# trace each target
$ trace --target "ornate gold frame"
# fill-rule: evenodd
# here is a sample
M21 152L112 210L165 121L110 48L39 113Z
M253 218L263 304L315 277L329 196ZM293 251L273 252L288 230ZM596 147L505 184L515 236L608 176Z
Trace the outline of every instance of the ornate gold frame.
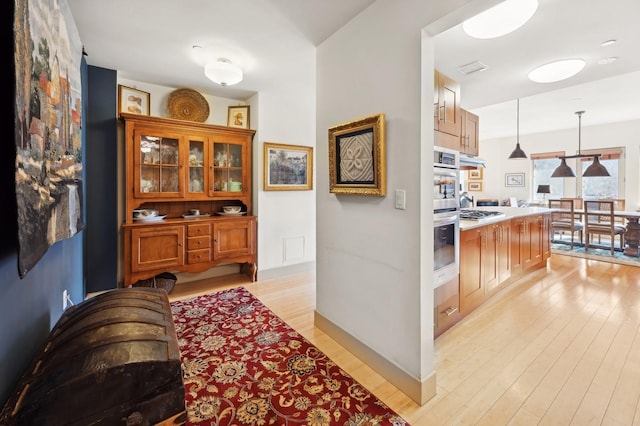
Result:
M305 190L312 190L313 186L313 147L282 144L276 143L265 142L263 150L263 187L265 191ZM271 176L271 166L272 160L276 163L283 162L282 167L286 169L290 175L291 168L296 168L300 171L304 171L305 176L302 183L292 183L287 181L288 179L280 179L276 176ZM306 162L303 169L299 163L299 159L306 157ZM279 170L277 163L274 167Z
M386 196L386 190L385 115L381 113L334 126L328 129L329 147L329 158L330 192L338 194L377 196Z

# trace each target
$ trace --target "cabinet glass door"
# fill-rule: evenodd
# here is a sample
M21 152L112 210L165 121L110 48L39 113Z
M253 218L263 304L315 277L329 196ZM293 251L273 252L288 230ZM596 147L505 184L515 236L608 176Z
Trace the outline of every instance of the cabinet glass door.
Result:
M174 195L180 192L179 139L174 138L141 134L137 139L139 146L139 165L136 182L138 195L142 195L147 194L151 196Z
M189 178L189 192L196 194L205 192L205 183L204 179L205 175L204 170L204 141L196 140L189 140L189 158L188 162Z
M214 171L212 189L214 193L228 192L233 193L242 193L243 189L243 166L244 160L243 156L242 145L229 143L219 143L217 142L213 144L212 162Z

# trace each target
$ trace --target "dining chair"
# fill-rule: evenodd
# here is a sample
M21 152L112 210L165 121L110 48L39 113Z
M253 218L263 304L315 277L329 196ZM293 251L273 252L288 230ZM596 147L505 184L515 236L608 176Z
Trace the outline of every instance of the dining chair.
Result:
M574 200L570 199L553 199L548 201L549 208L554 210L551 213L552 240L555 240L556 231L562 235L566 232L569 232L571 237L570 248L573 250L575 233L578 232L579 236L579 242L582 243L583 239L583 223L577 220L577 214L575 213Z
M619 235L620 249L624 249L624 235L626 231L626 226L616 223L616 219L614 215L614 201L593 200L591 201L584 200L585 252L589 250L591 235L608 235L610 239L610 244L611 254L614 254L615 235Z

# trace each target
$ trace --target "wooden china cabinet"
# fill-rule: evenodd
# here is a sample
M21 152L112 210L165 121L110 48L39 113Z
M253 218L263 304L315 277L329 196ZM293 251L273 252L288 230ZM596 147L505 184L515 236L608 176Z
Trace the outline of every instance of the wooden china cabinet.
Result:
M141 279L149 278L163 272L175 271L200 272L223 263L238 263L243 265L243 270L255 281L257 277L256 253L257 219L252 213L251 167L254 130L233 128L181 120L122 113L120 117L125 127L125 191L126 195L124 228L124 286L128 286ZM149 219L134 218L133 212L136 208L158 210L158 217ZM228 205L241 206L241 214L224 213L221 208ZM200 210L199 216L190 213L195 209Z

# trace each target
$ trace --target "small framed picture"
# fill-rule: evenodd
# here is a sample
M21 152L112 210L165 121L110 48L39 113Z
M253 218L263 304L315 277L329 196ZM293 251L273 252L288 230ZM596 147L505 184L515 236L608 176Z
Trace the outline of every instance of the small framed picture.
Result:
M313 147L280 144L264 142L264 191L299 190L311 190L313 187Z
M150 115L150 93L133 88L121 85L118 85L118 114L123 113L129 113L143 115Z
M482 182L469 182L468 185L468 191L482 191Z
M525 174L523 173L506 173L505 176L505 186L508 187L524 187L525 185Z
M471 180L482 180L483 178L483 169L481 168L476 168L478 169L470 170L468 172L468 178Z
M227 126L230 127L248 129L250 128L250 106L246 105L239 106L228 106L228 115Z

